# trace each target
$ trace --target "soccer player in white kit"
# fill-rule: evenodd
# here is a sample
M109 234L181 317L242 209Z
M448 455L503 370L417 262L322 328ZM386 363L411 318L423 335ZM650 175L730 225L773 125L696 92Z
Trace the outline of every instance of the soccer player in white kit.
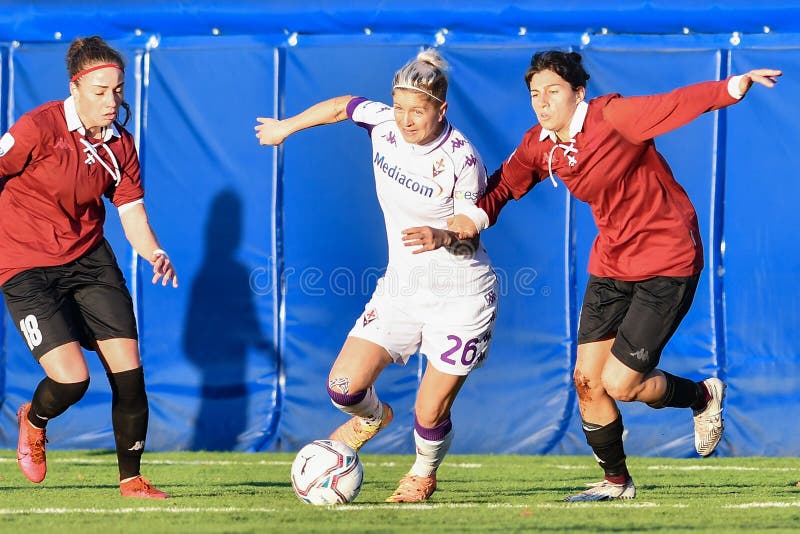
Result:
M414 435L417 459L387 502L417 502L427 500L436 489L436 473L454 437L450 409L469 372L485 362L491 341L498 302L497 280L486 251L478 241L460 241L447 228L446 220L455 214L478 217L475 201L485 192L487 176L481 157L468 140L446 120L447 64L437 51L428 48L396 72L392 86L393 106L359 97L342 96L326 100L284 120L260 118L255 134L262 145L277 145L299 130L349 119L369 132L372 142L372 157L377 195L384 214L390 261L362 315L356 320L329 374L328 392L335 406L352 417L329 436L358 450L393 419L392 407L379 399L373 383L385 367L392 362L403 364L417 351L427 357L427 365L416 397Z

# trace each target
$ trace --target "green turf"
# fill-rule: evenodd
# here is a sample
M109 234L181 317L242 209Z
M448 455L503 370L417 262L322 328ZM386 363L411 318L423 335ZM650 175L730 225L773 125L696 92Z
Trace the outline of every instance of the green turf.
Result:
M19 472L12 449L0 451L0 532L96 533L241 532L340 532L344 533L419 532L745 532L796 532L800 527L800 458L659 459L655 458L628 458L638 492L635 500L600 503L563 503L563 496L582 489L582 484L599 480L599 470L590 456L449 456L439 471L439 488L430 501L420 505L396 505L383 502L413 460L411 456L362 454L366 480L355 503L333 507L313 507L297 500L288 481L292 454L194 453L146 453L143 471L159 488L174 495L167 501L124 499L117 494L115 455L102 451L48 451L48 476L41 485L30 484Z

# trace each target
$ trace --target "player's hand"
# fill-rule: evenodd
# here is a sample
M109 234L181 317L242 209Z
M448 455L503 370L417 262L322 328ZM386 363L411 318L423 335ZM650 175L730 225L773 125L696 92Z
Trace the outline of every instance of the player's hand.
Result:
M260 124L255 126L256 136L258 138L260 145L269 145L274 146L283 143L287 136L282 125L282 121L277 119L260 117L256 119Z
M478 230L472 219L463 214L457 214L447 220L447 224L448 230L454 233L459 240L467 240L475 238L478 234Z
M156 284L160 278L162 282L162 286L166 286L171 280L173 289L178 287L178 280L174 266L166 253L159 252L155 252L149 260L153 266L153 271L154 275L151 283Z
M770 88L776 85L778 77L782 76L782 71L775 69L768 69L755 69L743 75L739 83L739 89L742 95L746 94L754 83L758 83L766 87Z
M439 229L435 229L427 226L421 227L414 227L406 229L402 231L404 245L408 247L416 246L420 247L412 252L414 255L422 252L434 250L443 246L450 246L455 240L454 236L448 231Z

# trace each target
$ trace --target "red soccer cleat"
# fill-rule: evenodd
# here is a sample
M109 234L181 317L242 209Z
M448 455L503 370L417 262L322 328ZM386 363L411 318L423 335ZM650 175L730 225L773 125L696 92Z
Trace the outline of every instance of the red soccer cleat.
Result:
M120 494L124 497L162 499L166 499L170 497L170 495L157 489L146 479L140 475L132 479L120 483Z
M40 483L45 477L47 472L45 446L46 442L45 429L39 429L32 426L28 420L31 403L24 403L18 410L17 415L19 430L17 453L17 461L22 472L31 482Z

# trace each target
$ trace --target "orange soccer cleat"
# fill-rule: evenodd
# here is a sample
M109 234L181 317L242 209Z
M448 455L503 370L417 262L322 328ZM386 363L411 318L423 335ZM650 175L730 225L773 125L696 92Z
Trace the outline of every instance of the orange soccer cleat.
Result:
M34 428L28 421L28 415L32 403L24 403L18 410L17 415L19 430L17 453L17 461L22 472L31 482L39 483L45 478L47 469L45 447L46 441L45 429Z
M170 497L170 495L157 489L145 478L140 475L124 482L120 482L120 494L124 497L162 499L166 499Z
M377 433L388 425L393 418L393 412L390 406L386 403L382 403L383 409L382 417L379 423L375 424L368 424L364 418L354 416L335 430L327 439L343 442L355 451L358 451L366 442L374 437Z
M417 502L421 502L429 499L436 489L437 484L435 473L428 477L423 477L408 473L401 478L398 488L385 502L403 502L408 503Z

